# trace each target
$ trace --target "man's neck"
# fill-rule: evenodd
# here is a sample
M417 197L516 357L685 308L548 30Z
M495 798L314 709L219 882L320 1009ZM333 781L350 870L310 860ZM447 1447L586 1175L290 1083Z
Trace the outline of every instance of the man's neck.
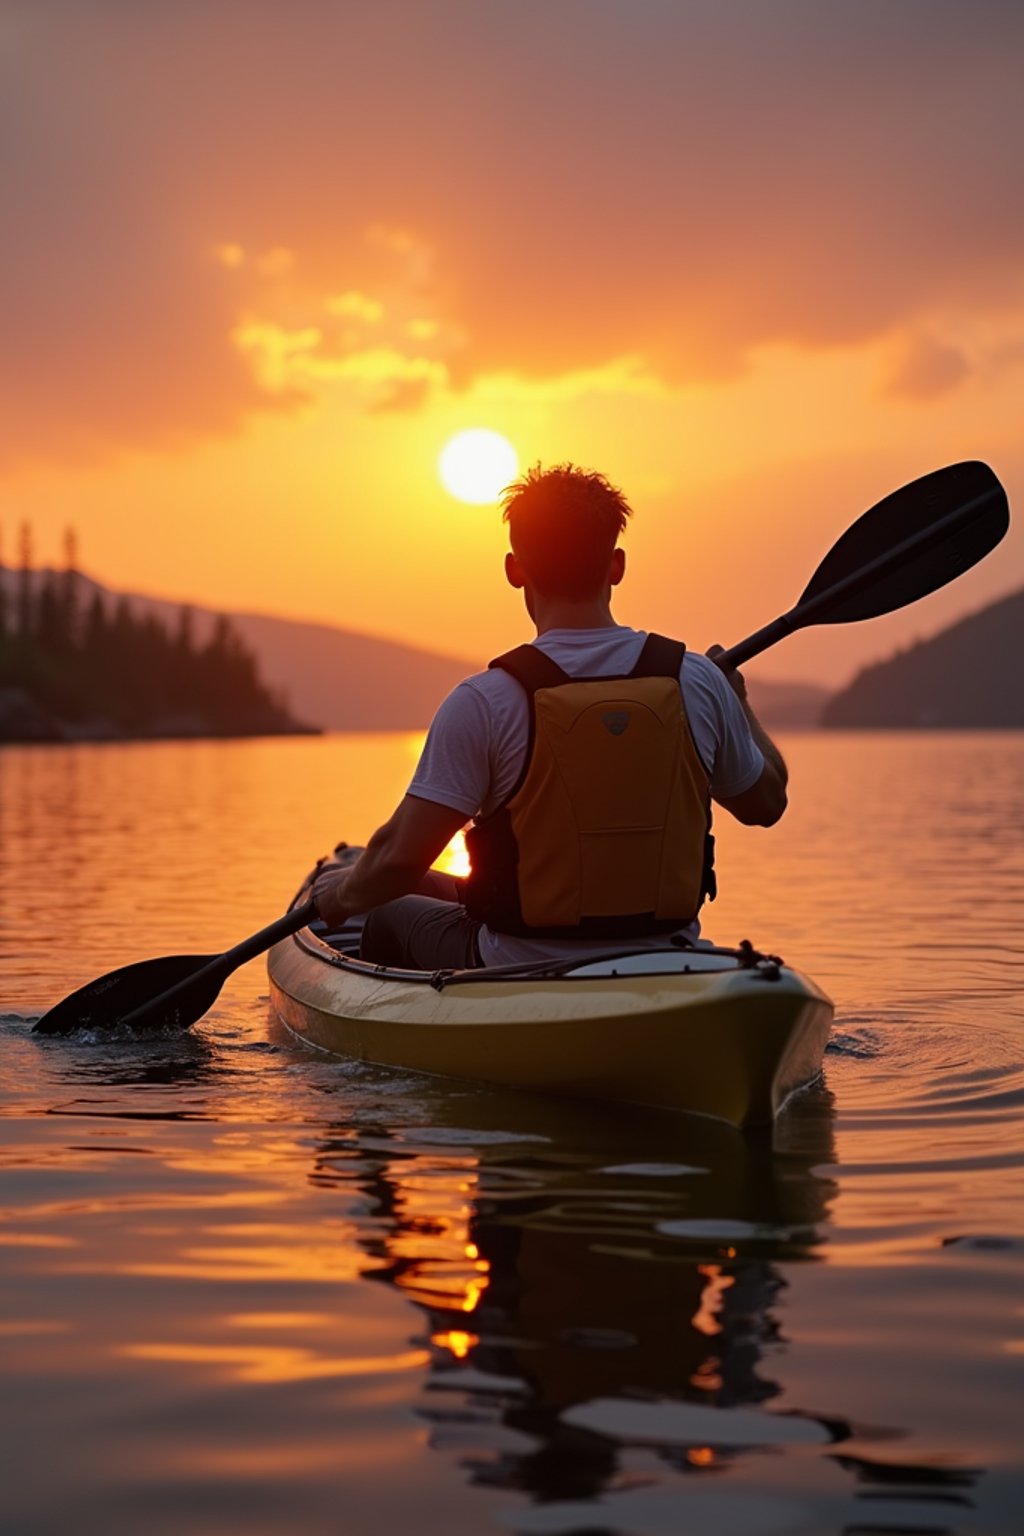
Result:
M603 599L592 599L576 602L555 599L551 600L538 597L535 601L534 621L538 637L551 630L570 629L587 630L618 626L611 612L610 601Z

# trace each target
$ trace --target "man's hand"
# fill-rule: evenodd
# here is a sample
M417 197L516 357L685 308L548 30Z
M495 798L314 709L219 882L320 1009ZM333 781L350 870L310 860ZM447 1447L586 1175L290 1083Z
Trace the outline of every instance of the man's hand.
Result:
M345 901L345 891L350 879L350 870L331 867L324 870L314 881L312 893L319 915L331 930L340 928L355 909Z
M771 826L780 819L787 806L788 771L782 755L758 719L748 700L745 680L737 668L720 668L738 698L753 738L765 761L761 777L752 787L737 796L718 800L720 804L745 825ZM723 646L713 645L705 653L711 661L723 653Z
M742 673L732 666L720 669L741 701L746 702L747 698L747 688ZM724 653L725 648L720 645L716 644L709 647L705 654L711 660Z
M406 795L388 822L373 835L363 851L345 848L337 851L339 861L326 864L313 882L313 896L322 919L332 927L338 927L351 915L365 913L386 902L415 891L434 860L467 819L465 813Z

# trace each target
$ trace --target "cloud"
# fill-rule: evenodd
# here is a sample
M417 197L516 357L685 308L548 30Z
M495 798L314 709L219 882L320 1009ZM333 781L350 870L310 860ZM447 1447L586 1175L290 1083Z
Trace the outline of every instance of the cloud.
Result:
M883 392L892 396L924 401L936 399L952 391L974 373L971 362L961 349L926 334L916 334L901 339L883 382Z
M352 289L344 293L330 297L326 306L330 314L354 318L372 324L383 318L384 306L379 301Z
M605 371L635 358L637 374L666 389L739 375L756 349L781 342L805 348L857 345L900 331L919 339L892 372L890 387L920 398L951 385L957 362L930 333L931 316L1024 307L1024 204L1016 194L1024 99L1019 87L1024 8L997 0L919 0L824 7L807 0L745 0L724 8L692 0L647 0L643 7L563 0L556 6L384 0L372 8L255 0L242 12L227 0L132 8L116 0L39 0L15 10L2 44L7 126L0 152L8 232L0 283L12 299L0 361L1 463L105 454L237 432L254 411L296 409L323 380L353 379L371 407L501 374L541 384ZM290 345L315 328L321 341Z
M427 356L412 354L383 343L371 346L361 346L355 336L345 331L335 346L315 326L289 331L271 321L253 319L236 328L232 338L241 353L250 357L255 377L271 394L308 395L310 385L346 382L356 386L372 405L379 405L383 394L389 401L396 401L395 386L416 384L414 392L404 391L410 399L447 384L449 376L444 362Z
M508 401L519 399L532 402L554 403L593 395L642 396L650 399L663 398L670 392L665 383L652 371L643 358L636 356L614 358L599 366L587 369L575 369L541 378L528 378L520 374L495 372L489 374L480 382L479 393L481 399L492 397Z
M370 410L377 414L418 412L429 402L435 383L427 374L417 377L397 378L391 380L377 391L376 397L370 404Z
M240 353L250 357L254 376L269 394L285 394L299 390L314 377L314 362L323 339L322 334L317 328L308 326L291 332L272 322L251 319L238 326L232 333L232 339Z

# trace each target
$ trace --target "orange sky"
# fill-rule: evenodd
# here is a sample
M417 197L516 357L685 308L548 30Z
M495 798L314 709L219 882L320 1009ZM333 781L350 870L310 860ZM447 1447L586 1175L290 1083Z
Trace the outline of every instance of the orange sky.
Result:
M438 484L435 459L454 430L484 425L508 434L524 462L570 459L608 472L635 504L620 617L678 633L694 646L732 642L792 603L827 545L849 520L901 482L958 457L988 458L1015 497L1024 480L1024 199L1021 195L1023 8L1009 0L862 0L856 5L668 0L382 0L358 8L313 0L184 0L165 6L11 0L0 13L4 97L5 315L0 363L0 535L9 560L20 520L33 522L40 558L56 558L65 524L78 526L86 569L115 586L338 623L477 658L509 645L521 630L519 599L501 587L502 528L494 511L456 503ZM853 666L1024 583L1024 543L1014 529L998 553L954 587L901 616L796 638L757 663L766 675L841 680Z

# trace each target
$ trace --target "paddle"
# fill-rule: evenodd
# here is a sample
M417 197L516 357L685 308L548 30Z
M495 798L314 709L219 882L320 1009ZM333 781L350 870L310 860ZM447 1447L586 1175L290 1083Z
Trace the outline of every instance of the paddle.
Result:
M931 473L892 493L857 520L830 549L794 608L714 659L723 667L738 666L800 628L822 623L854 622L898 610L946 584L978 562L1001 540L1009 524L1006 494L991 469L979 462L964 462ZM237 967L308 924L317 914L311 901L219 956L178 956L145 961L114 971L65 998L34 1026L36 1033L55 1034L116 1023L190 1027L212 1006L224 981Z
M115 970L66 997L36 1023L33 1031L44 1034L67 1034L77 1029L115 1025L188 1028L210 1009L227 977L242 964L271 948L275 943L308 925L318 914L311 900L219 956L171 956L144 961Z
M998 544L1008 529L1009 509L1005 492L991 468L978 461L964 461L930 473L896 490L866 512L838 539L818 567L794 608L713 659L723 668L737 667L797 630L814 625L861 621L907 606L947 584L976 564Z

